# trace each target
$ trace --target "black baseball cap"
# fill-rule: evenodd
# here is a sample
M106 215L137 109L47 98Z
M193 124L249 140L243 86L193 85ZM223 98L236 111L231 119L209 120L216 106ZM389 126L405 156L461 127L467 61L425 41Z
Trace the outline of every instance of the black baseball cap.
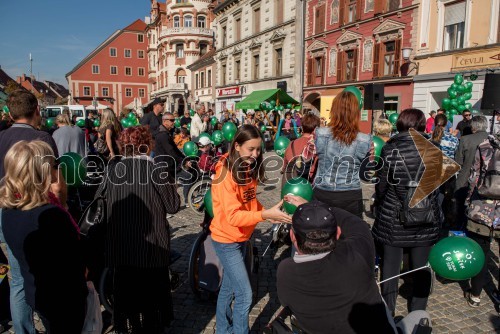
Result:
M337 221L333 213L333 208L322 202L315 200L301 205L296 210L292 218L292 226L295 234L297 234L311 242L324 242L332 236L330 235L337 234L337 228L338 226ZM310 232L326 232L331 236L324 240L313 239L309 239L305 236Z

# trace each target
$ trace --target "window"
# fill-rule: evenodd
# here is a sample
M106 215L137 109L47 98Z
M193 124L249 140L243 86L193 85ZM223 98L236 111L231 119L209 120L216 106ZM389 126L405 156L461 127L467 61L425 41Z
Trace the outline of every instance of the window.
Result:
M401 0L387 0L387 7L388 11L394 11L398 9L399 9L400 1Z
M282 48L280 48L275 50L275 76L282 76L283 56Z
M223 64L221 67L221 85L225 85L226 83L226 64Z
M144 50L138 50L138 57L139 59L143 59L144 57Z
M107 87L103 87L102 90L102 96L106 97L109 96L109 88Z
M401 58L401 40L395 40L387 42L375 44L374 48L373 57L373 78L388 76L398 76L399 74Z
M144 36L143 34L139 34L138 33L137 38L138 43L143 43L144 41Z
M358 54L358 49L353 49L344 51L338 53L337 60L337 82L347 81L351 81L356 80L357 76Z
M200 87L203 88L205 87L205 74L202 70L202 72L200 72Z
M234 79L236 80L240 80L241 70L241 60L236 60L235 63L235 75Z
M99 65L92 65L92 74L99 74Z
M283 23L284 19L284 0L275 0L275 6L276 20L276 24L280 24Z
M236 42L240 40L241 38L241 18L239 17L235 19L235 40Z
M127 76L131 76L132 74L132 68L130 67L125 67L125 75Z
M200 56L201 56L207 53L208 46L206 45L208 44L202 43L199 44L200 50Z
M176 16L174 17L173 26L176 28L180 27L180 17L178 16Z
M131 50L129 49L124 49L124 57L127 58L131 58Z
M443 51L459 49L464 48L465 15L466 9L466 1L461 1L445 6L444 21Z
M199 76L197 72L195 75L195 89L199 89Z
M375 1L374 8L374 13L377 14L389 12L394 11L400 8L400 0L382 0L380 1Z
M222 47L225 47L227 44L227 28L228 27L224 26L222 28L222 37L221 35L222 41Z
M140 76L144 76L145 74L145 68L141 67L139 67L138 70L138 75Z
M325 28L325 5L323 4L318 6L317 5L315 12L315 34L317 34L323 32Z
M252 79L255 80L259 79L260 65L260 56L258 55L254 55L253 58L253 68Z
M349 23L354 22L361 19L362 5L360 0L340 0L339 7L339 20L340 25L348 24ZM377 0L376 3L382 3L384 0Z
M90 96L90 87L86 86L84 86L83 89L83 95L86 96Z
M131 97L132 95L132 90L131 88L127 88L126 87L125 92L126 97Z
M197 19L197 27L200 28L205 28L206 24L206 18L203 16L198 16Z
M138 91L139 97L145 97L145 89L143 88L139 88Z
M184 48L183 44L176 44L176 57L179 58L184 58Z
M184 69L178 69L176 75L176 79L177 83L185 83L186 79L186 73Z
M261 17L260 6L259 8L255 8L253 11L253 33L255 34L260 32L260 23Z
M207 73L207 87L211 87L212 85L212 75L211 70L208 70Z
M113 75L117 75L117 67L115 66L111 66L110 69L110 74Z
M111 48L109 49L110 51L110 57L117 57L117 49L115 48Z
M188 15L184 16L184 27L189 27L189 28L193 26L193 17L191 15Z

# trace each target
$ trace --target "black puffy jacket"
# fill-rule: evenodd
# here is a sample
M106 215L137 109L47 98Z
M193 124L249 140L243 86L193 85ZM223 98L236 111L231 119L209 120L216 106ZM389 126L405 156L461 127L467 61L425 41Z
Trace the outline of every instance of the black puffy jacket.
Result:
M435 219L431 224L422 225L417 227L407 228L399 221L399 212L407 192L409 188L406 186L410 180L408 175L401 162L396 163L390 157L399 152L399 160L403 159L414 181L420 164L422 160L410 135L409 132L402 132L392 137L385 145L382 150L381 157L384 162L383 168L378 172L379 182L376 186L376 194L377 216L372 231L374 237L377 242L394 247L418 247L431 246L438 240L439 232L443 219L443 215L440 207L438 203L438 191L434 191L430 196ZM434 169L437 174L440 174L441 168L436 168L436 166L426 166ZM424 170L423 165L417 179L419 181ZM392 161L389 168L388 161Z

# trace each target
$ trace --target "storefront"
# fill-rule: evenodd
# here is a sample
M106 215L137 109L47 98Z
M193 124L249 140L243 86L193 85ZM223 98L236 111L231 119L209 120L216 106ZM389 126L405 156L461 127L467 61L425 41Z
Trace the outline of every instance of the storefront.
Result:
M217 118L220 118L224 110L228 110L230 112L235 112L235 104L240 101L241 101L242 97L241 92L241 86L233 86L229 87L217 89L216 94L216 107L215 109Z

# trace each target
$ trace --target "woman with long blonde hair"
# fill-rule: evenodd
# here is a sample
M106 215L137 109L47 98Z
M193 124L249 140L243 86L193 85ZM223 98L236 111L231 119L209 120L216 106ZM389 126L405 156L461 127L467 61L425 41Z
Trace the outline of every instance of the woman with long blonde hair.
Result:
M342 208L362 218L363 208L362 192L359 175L361 163L369 156L372 144L371 136L360 132L359 128L360 116L360 110L358 100L354 94L344 91L333 100L330 115L330 122L327 127L317 128L315 136L315 142L318 159L317 171L314 181L314 198L331 206Z
M109 108L103 110L101 118L101 125L99 128L99 137L104 139L107 145L109 152L109 158L112 158L119 153L118 137L122 130L122 127L117 118L113 110Z
M56 162L53 151L47 143L40 141L19 141L7 153L4 160L5 174L0 187L0 206L2 210L2 229L5 241L19 265L23 276L26 302L32 309L38 313L48 333L54 334L81 333L85 317L86 307L87 286L85 280L85 268L79 235L68 213L59 206L52 204L53 200L50 191L51 184L58 176Z

